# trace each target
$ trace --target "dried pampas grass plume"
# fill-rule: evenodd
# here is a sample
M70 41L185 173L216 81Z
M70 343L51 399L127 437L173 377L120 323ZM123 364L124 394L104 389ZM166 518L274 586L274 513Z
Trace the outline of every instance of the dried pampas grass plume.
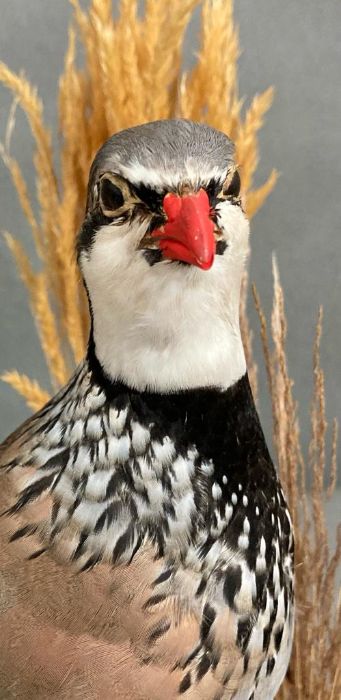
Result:
M112 18L112 0L91 0L88 10L83 10L78 0L70 0L74 9L63 73L59 84L60 174L57 178L50 133L44 122L42 104L35 90L22 74L17 75L0 62L0 80L13 94L14 98L0 155L9 171L22 209L29 224L41 269L36 273L25 250L12 235L6 234L7 243L15 259L21 278L27 289L32 310L54 389L62 385L84 354L88 333L88 309L74 256L75 236L83 215L89 167L96 150L111 133L135 124L156 119L180 116L207 122L230 135L236 144L237 161L241 172L245 209L252 218L276 184L277 174L274 170L261 186L254 190L254 179L259 159L258 134L273 98L272 88L254 97L247 110L239 96L237 65L240 49L237 29L233 20L233 0L146 0L144 16L138 13L138 0L121 0L118 18ZM341 539L340 532L334 553L329 552L324 512L326 455L326 431L324 381L319 352L323 314L319 316L313 360L314 390L311 415L312 437L308 459L303 457L300 439L298 413L286 359L286 325L283 294L276 265L274 265L274 296L270 340L266 321L256 289L254 295L259 315L272 409L274 444L282 480L290 503L296 534L296 575L297 621L293 655L287 677L278 696L282 700L335 700L341 696L340 661L340 611L335 610L334 598L336 570L341 557ZM33 137L35 148L36 197L39 211L38 220L20 166L9 152L17 105L24 109ZM185 32L196 7L201 7L201 33L196 64L188 74L182 71L182 50ZM12 370L2 378L24 397L31 408L37 410L48 400L48 393L33 380ZM257 392L257 370L252 353L252 337L246 313L247 277L244 279L241 307L241 325L250 377L255 396ZM333 425L330 479L327 494L334 492L336 478L337 423ZM77 58L79 45L83 48L84 66L79 68ZM308 472L312 475L311 494L306 484Z
M274 294L271 322L271 338L269 337L267 323L257 291L253 288L254 299L260 320L262 342L272 407L273 423L273 438L282 484L288 498L295 531L296 551L296 628L292 658L288 674L278 696L282 700L335 700L341 696L340 657L341 647L341 608L335 609L335 575L341 559L341 525L337 530L335 551L330 553L324 507L325 500L333 494L336 483L337 423L333 424L331 438L331 455L328 474L326 453L327 441L327 425L325 407L324 375L320 363L320 345L322 329L322 308L319 312L312 360L313 370L313 394L311 408L311 438L307 458L302 454L298 415L298 406L293 395L293 383L289 374L286 356L286 343L287 327L284 306L284 297L275 260L273 264ZM307 485L310 480L312 485L309 492Z

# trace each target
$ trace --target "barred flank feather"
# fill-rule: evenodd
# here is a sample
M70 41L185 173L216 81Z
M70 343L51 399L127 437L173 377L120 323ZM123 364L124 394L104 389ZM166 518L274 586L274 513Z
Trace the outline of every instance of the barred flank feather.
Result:
M57 186L50 134L43 120L43 108L36 91L25 78L0 63L0 80L14 95L7 132L0 154L8 168L22 208L29 224L41 263L41 272L35 272L23 247L8 233L6 239L28 292L40 339L54 386L63 384L71 370L70 357L77 363L85 351L88 329L88 311L74 256L75 234L83 216L89 166L97 149L110 134L131 125L155 119L179 116L207 122L230 135L236 144L237 158L241 173L245 208L251 218L261 206L277 182L277 173L273 170L265 183L253 190L253 184L259 158L258 134L273 98L272 88L255 97L246 111L238 90L237 62L240 51L238 32L233 20L233 0L146 0L144 16L137 14L137 0L121 0L119 16L113 20L111 0L91 0L88 10L83 10L78 0L71 0L73 15L63 73L59 85L59 119L61 139L61 177ZM282 700L335 700L341 696L340 657L341 607L335 611L334 596L336 571L341 558L341 530L334 553L329 552L324 512L327 426L325 415L324 379L319 356L322 321L320 313L314 352L314 391L311 417L312 435L309 459L303 457L300 439L298 413L286 357L286 324L283 293L277 269L274 264L274 302L271 323L271 338L256 290L254 294L259 317L273 416L274 443L281 476L290 504L296 532L297 569L296 576L297 620L293 654L288 674L278 696ZM10 154L10 143L16 103L25 111L36 146L34 160L40 220L36 218L20 166ZM184 74L181 68L183 40L194 10L200 6L203 15L197 61L192 70ZM48 393L27 377L12 370L2 378L22 395L33 410L40 408L49 398ZM257 368L252 357L252 337L246 313L247 276L244 278L241 307L241 326L253 390L257 390ZM332 495L336 482L337 422L333 426L328 496ZM308 471L312 474L311 513L306 483ZM84 50L84 66L79 68L77 49L79 42Z

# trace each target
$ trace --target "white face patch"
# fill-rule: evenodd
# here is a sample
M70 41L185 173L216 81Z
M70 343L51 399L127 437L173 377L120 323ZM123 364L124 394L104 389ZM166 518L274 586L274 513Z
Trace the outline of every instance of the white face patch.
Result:
M239 328L239 302L242 273L248 250L249 225L240 208L226 201L217 206L218 223L227 246L223 255L216 255L212 268L207 271L166 260L150 266L137 246L145 234L148 223L136 220L119 226L109 225L102 227L96 234L90 249L81 253L80 262L91 300L96 354L105 372L113 379L119 379L136 388L166 391L198 387L216 386L225 389L236 382L246 371L245 359Z

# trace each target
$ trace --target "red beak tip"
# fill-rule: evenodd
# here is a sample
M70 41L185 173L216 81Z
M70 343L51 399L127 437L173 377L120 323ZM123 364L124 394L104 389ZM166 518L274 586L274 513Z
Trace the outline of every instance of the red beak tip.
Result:
M213 255L211 259L207 261L203 260L199 260L198 262L198 266L205 271L211 268L213 264L214 260L214 256Z

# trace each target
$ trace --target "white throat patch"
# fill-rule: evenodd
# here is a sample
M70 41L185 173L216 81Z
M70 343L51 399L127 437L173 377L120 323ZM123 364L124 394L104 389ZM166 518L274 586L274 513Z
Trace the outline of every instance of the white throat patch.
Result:
M215 386L225 389L235 383L246 371L245 359L239 328L239 302L241 278L248 247L248 223L240 209L226 202L218 206L218 217L227 245L224 255L216 255L212 268L206 272L191 266L165 261L149 266L142 252L135 249L146 229L146 224L137 223L103 227L96 234L90 250L81 254L80 262L91 300L96 354L106 374L113 379L120 379L132 387L166 392L189 388Z

